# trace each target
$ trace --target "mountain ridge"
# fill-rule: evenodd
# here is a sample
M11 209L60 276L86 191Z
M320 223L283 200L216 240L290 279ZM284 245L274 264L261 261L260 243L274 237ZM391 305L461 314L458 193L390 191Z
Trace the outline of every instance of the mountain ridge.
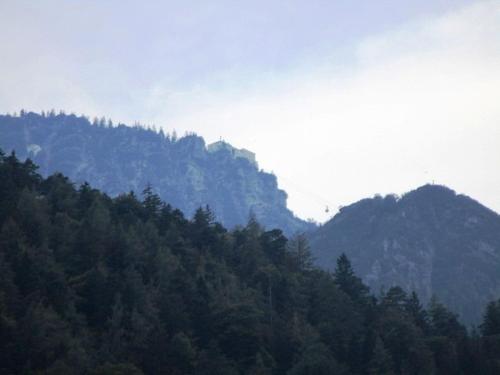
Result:
M328 269L333 269L336 257L344 252L352 260L354 268L375 293L395 285L401 285L406 291L416 291L424 302L429 302L434 295L460 314L467 323L479 322L482 309L489 299L500 297L500 217L497 213L469 197L444 186L426 184L399 197L391 195L363 199L341 209L338 214L310 235L311 246L319 264Z
M129 191L141 192L148 184L164 200L183 211L188 216L192 215L198 207L209 205L219 221L229 227L245 224L253 214L265 227L280 227L288 234L312 229L314 225L298 218L286 207L287 193L278 188L276 176L259 169L253 153L244 149L237 149L225 142L217 142L207 146L203 138L193 133L178 138L175 133L167 134L138 126L131 127L120 124L115 126L103 119L92 122L82 116L50 113L46 116L24 111L18 116L0 115L0 147L7 152L14 150L21 159L30 158L39 165L41 174L46 176L55 172L62 172L77 183L88 182L113 196Z

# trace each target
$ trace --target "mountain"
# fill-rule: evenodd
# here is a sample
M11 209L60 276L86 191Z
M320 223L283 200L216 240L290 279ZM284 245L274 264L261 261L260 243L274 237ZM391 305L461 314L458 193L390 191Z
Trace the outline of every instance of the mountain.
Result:
M467 323L478 323L487 301L500 296L500 216L467 196L458 195L447 187L434 185L425 185L398 198L392 195L362 200L349 206L343 207L337 215L310 236L311 246L319 264L328 269L333 269L338 256L343 252L350 258L356 271L375 293L394 285L399 285L408 291L416 291L423 301L428 302L434 294Z
M87 118L55 113L43 114L21 112L20 116L0 115L0 146L6 153L15 150L17 156L22 159L29 158L39 165L41 174L47 176L55 172L62 172L78 184L87 182L113 196L129 191L142 192L148 184L164 200L191 216L198 207L208 205L219 221L228 227L245 224L252 214L264 225L269 228L278 227L288 234L307 230L315 226L294 216L286 206L287 194L278 188L276 177L259 169L254 154L247 150L239 150L224 142L217 142L207 147L203 138L192 134L177 139L176 134L168 135L138 126L130 127L123 125L114 126L104 120L95 120L92 125Z

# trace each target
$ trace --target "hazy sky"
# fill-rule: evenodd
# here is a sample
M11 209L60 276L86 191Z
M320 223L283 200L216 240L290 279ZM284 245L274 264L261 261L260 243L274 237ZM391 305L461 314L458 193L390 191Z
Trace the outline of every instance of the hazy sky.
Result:
M479 1L445 0L201 1L48 0L44 1L0 0L0 112L15 112L22 108L39 111L53 108L93 116L106 116L117 122L155 124L169 131L194 131L210 142L222 137L234 145L255 151L261 167L278 175L279 185L289 193L289 205L300 217L326 220L325 205L335 208L375 194L402 193L434 180L473 197L500 212L500 0Z

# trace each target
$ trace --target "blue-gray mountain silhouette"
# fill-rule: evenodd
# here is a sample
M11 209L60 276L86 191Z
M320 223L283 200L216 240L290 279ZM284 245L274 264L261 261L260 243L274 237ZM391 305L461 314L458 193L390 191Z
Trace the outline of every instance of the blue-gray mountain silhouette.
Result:
M87 118L70 115L50 113L46 115L22 112L19 116L0 115L0 146L6 153L14 149L19 159L30 158L41 167L39 172L44 176L60 171L77 183L89 182L93 186L113 196L132 190L140 194L148 184L162 199L191 216L198 207L208 205L218 220L228 227L245 224L252 214L263 225L269 228L278 227L288 234L309 229L315 226L294 216L286 206L287 194L277 186L276 177L259 169L253 154L247 150L239 150L224 142L218 142L207 147L202 137L192 134L179 138L139 126L131 127L123 125L113 126L102 119L91 124Z
M363 200L341 209L337 215L311 235L311 246L319 264L328 269L334 269L337 257L343 252L350 258L356 271L375 293L398 284L409 291L415 290L423 301L429 301L433 295L459 314L464 322L477 323L480 319L486 304L493 299L500 298L500 216L467 196L458 195L447 187L434 185L425 185L399 198L392 195Z

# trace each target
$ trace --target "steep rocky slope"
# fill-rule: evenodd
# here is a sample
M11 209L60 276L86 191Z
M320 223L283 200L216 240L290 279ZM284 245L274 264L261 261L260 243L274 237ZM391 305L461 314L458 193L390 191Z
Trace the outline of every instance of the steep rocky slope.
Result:
M113 127L102 121L91 124L86 118L63 114L42 116L34 113L23 113L19 116L0 116L0 147L6 152L14 150L19 158L30 158L39 165L41 174L46 176L55 172L62 172L77 183L87 182L113 196L132 190L139 194L149 183L162 199L180 209L189 216L200 206L209 205L220 222L229 227L246 223L252 212L265 227L279 227L288 234L309 229L313 226L297 218L286 206L287 193L277 188L276 176L259 170L253 154L246 150L238 150L226 143L218 143L207 149L203 138L195 135L189 135L179 138L139 127L118 126Z
M409 290L415 290L425 302L435 295L453 310L459 313L464 322L477 323L487 302L500 296L500 216L467 196L457 194L444 186L427 185L408 193L399 199L394 196L378 197L362 200L344 208L331 220L311 235L311 246L319 264L330 269L334 268L336 259L342 252L346 253L353 263L355 270L376 293L393 285L399 285Z

